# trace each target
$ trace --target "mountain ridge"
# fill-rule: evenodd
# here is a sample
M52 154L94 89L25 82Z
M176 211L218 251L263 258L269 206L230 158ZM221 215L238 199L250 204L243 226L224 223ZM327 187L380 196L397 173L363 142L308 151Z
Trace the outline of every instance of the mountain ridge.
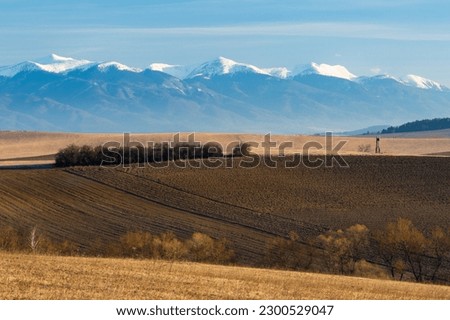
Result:
M5 72L8 66L0 69L0 114L0 130L27 130L93 132L164 132L171 131L309 133L323 132L329 130L338 132L349 131L382 123L394 125L425 118L450 117L450 90L418 77L410 79L428 87L422 88L389 76L357 77L344 67L316 64L316 69L297 74L291 73L285 68L261 68L222 57L193 68L163 64L154 64L144 69L135 68L113 61L95 62L52 55L45 60L24 65L16 64L15 74ZM191 77L180 78L170 74L189 70ZM336 70L342 74L332 75Z
M97 66L102 70L111 67L124 71L137 72L142 72L146 70L159 71L184 80L199 76L203 76L207 78L212 76L237 73L242 72L252 72L275 77L282 79L287 79L302 75L315 74L332 77L340 78L353 81L360 81L361 79L385 77L393 79L401 83L423 89L450 90L449 88L433 80L418 75L408 74L400 78L396 78L386 74L379 74L372 76L358 76L350 72L345 66L311 62L297 67L292 70L282 66L278 67L263 68L250 64L235 61L231 59L221 56L215 59L203 63L197 66L192 66L174 65L163 63L152 63L146 68L131 67L116 61L107 61L95 62L83 59L77 59L61 56L53 53L48 56L33 60L26 61L7 66L0 66L0 76L11 77L22 71L26 71L41 70L54 73L64 73L79 69L85 69L93 66ZM208 69L205 75L201 72Z

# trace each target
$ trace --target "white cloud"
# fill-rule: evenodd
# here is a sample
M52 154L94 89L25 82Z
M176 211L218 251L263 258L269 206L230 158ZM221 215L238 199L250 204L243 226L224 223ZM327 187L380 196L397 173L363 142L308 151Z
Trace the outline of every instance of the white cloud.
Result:
M450 41L450 34L443 29L440 31L433 28L429 30L421 28L417 30L400 26L363 23L348 23L338 22L322 23L318 23L274 23L221 26L201 27L182 27L160 28L128 28L106 27L82 28L63 28L42 29L36 28L32 30L26 29L22 29L4 28L0 30L0 35L25 34L32 32L35 34L58 35L85 35L91 37L112 34L118 35L143 36L236 36L289 36L312 37L354 38L365 39L403 40L412 41Z

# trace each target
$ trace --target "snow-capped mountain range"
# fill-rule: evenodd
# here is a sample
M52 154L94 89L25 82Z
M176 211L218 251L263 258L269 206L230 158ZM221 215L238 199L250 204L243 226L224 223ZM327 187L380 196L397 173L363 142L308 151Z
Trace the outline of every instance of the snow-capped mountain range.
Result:
M51 73L59 73L64 74L76 70L85 70L91 67L95 67L102 71L112 68L123 71L139 72L143 71L138 68L132 68L118 62L112 61L98 63L87 60L78 60L71 58L64 57L54 54L49 55L49 56L31 61L27 61L11 66L0 67L0 76L8 77L12 77L21 72L38 71L45 71Z
M243 72L260 74L285 79L299 75L307 75L314 74L351 80L358 81L359 77L351 73L346 67L339 65L329 65L324 63L320 64L313 62L296 68L293 72L284 67L260 68L250 64L240 63L224 57L220 57L214 60L206 62L197 67L193 66L171 65L163 63L153 63L149 65L148 70L157 71L169 74L180 79L190 79L198 77L202 77L208 79L214 76L239 73ZM115 61L99 62L94 62L87 60L77 60L72 58L64 57L54 54L31 61L22 62L15 65L0 67L0 76L8 77L12 77L21 72L34 71L39 70L54 73L66 73L75 70L85 70L92 67L97 67L101 72L111 68L119 70L140 73L143 69L128 66ZM401 83L423 89L429 89L442 90L446 89L446 87L432 80L424 78L420 76L410 74L398 79L391 77L393 79Z
M232 131L315 132L323 130L350 130L382 123L395 124L423 118L450 116L450 89L436 82L413 74L398 79L387 75L368 76L357 76L343 66L312 63L290 70L284 67L263 68L221 57L196 66L185 66L154 63L143 69L130 67L115 61L98 62L68 58L53 54L49 56L0 68L0 129L86 131Z

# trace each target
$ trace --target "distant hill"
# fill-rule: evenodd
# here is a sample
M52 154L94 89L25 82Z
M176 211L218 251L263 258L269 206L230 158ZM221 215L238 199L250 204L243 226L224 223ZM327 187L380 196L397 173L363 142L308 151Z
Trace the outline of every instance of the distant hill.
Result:
M367 135L375 134L377 133L388 128L390 126L388 125L375 125L377 126L373 126L360 129L351 131L338 132L334 132L334 135L344 136L348 136Z
M428 119L415 121L406 123L402 125L396 127L392 126L388 128L381 131L381 134L397 133L410 132L426 131L437 130L450 129L450 118L437 118L433 119Z

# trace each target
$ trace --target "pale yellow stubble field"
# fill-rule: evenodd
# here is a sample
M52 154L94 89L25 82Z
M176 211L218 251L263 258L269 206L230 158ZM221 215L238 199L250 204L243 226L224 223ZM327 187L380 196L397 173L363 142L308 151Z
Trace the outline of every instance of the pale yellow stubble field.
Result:
M450 299L450 287L442 286L342 276L236 267L165 261L47 256L0 253L0 299L328 299Z

